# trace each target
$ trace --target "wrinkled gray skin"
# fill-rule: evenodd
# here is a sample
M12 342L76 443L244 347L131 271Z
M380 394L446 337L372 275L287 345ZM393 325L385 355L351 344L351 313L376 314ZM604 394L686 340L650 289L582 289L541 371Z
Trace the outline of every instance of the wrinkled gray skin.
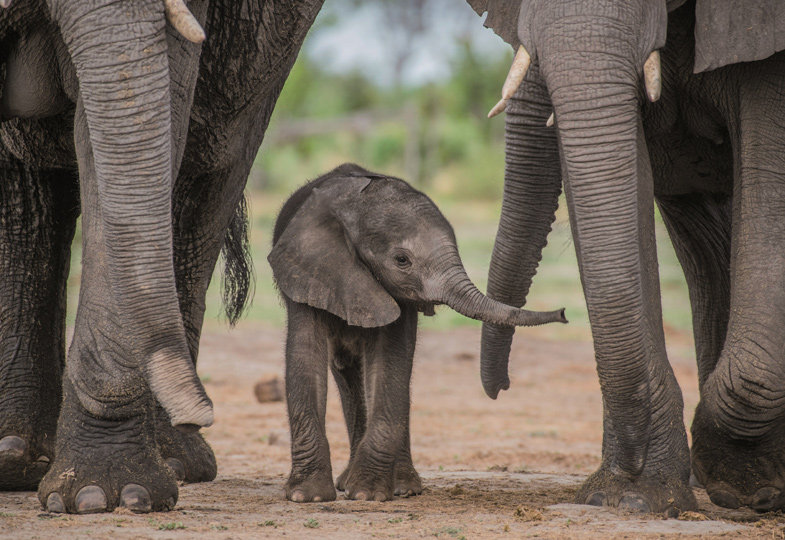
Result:
M748 505L758 510L785 509L785 309L785 100L785 54L775 52L785 47L782 4L777 0L696 2L568 0L468 0L478 12L489 9L488 24L516 48L522 42L533 58L532 68L507 108L507 162L502 213L490 268L488 295L511 305L523 306L553 219L560 190L564 186L592 331L604 406L603 463L577 494L577 502L671 513L696 507L689 485L690 457L682 417L683 401L665 353L654 235L653 202L660 208L689 285L701 394L693 425L692 469L715 503L728 507ZM492 398L508 387L507 366L513 330L485 324L481 343L484 389ZM662 98L650 104L643 93L642 68L651 50L662 53ZM556 127L545 127L550 113L555 112Z
M452 228L430 199L401 180L373 173L348 163L301 187L284 205L275 226L273 248L268 258L287 307L286 390L291 433L292 469L286 488L287 499L297 502L334 501L337 487L351 499L382 501L421 493L422 483L412 464L409 435L410 379L416 339L418 311L433 315L433 305L445 303L466 316L503 325L531 325L565 321L563 311L535 312L520 310L486 298L471 282L461 262ZM349 465L333 485L329 448L325 433L325 413L328 364L339 389L350 440L351 453Z
M222 245L227 249L230 319L239 315L249 283L244 257L242 190L274 105L306 33L321 6L321 0L227 2L196 0L187 3L209 36L201 46L187 41L166 22L162 0L17 0L7 9L0 9L0 329L0 489L31 489L38 485L43 507L56 512L100 512L122 505L136 511L166 510L177 502L177 477L189 481L211 480L216 474L215 456L196 430L212 423L212 406L194 372L206 290ZM83 248L82 284L73 341L64 364L65 291L71 240L81 207Z

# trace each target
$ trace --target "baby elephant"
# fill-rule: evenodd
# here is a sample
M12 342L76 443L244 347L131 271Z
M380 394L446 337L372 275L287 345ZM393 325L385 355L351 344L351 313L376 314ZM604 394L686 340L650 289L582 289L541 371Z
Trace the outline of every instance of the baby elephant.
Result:
M432 316L434 305L443 303L469 317L501 325L536 325L551 322L565 322L563 310L541 313L513 308L485 297L470 281L459 257L452 227L431 200L401 180L377 174L347 163L298 189L283 207L275 226L272 250L268 258L288 312L288 333L286 347L286 393L291 433L292 470L286 486L286 497L294 502L327 501L336 499L335 486L351 499L381 501L422 493L422 483L412 464L409 433L410 381L419 311ZM328 364L339 389L352 449L348 466L333 485L329 448L325 433L325 416Z

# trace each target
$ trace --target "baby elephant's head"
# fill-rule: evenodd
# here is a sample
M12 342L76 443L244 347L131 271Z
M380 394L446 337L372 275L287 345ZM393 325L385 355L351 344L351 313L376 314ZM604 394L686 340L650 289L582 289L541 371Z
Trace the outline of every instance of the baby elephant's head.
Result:
M459 256L453 229L431 199L399 179L378 175L356 167L342 167L315 182L311 193L277 236L269 260L280 290L293 300L326 310L357 326L376 327L391 323L400 316L399 302L411 302L427 312L436 304L446 304L465 316L491 323L510 326L565 322L563 310L543 313L517 309L485 297L470 280Z

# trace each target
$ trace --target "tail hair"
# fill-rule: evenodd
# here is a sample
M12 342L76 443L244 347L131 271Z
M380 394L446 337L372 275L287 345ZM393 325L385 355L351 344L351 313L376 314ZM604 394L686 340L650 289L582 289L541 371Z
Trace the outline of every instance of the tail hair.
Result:
M249 229L248 204L245 196L243 196L235 209L233 218L226 232L221 252L224 262L224 266L221 279L223 304L225 313L231 326L235 325L250 304L254 294L255 286L253 274L253 266L248 235Z

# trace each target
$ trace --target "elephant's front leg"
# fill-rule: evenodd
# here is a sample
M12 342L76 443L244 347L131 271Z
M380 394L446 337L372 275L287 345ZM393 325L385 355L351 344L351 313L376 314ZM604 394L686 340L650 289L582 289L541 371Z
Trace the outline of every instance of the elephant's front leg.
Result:
M378 338L367 346L365 354L365 391L368 410L368 421L365 434L358 446L345 478L345 490L349 499L383 501L392 499L394 494L411 495L421 493L422 485L419 476L413 467L409 445L410 381L416 334L417 310L410 306L401 306L402 315L396 322L379 330Z
M329 448L325 428L327 377L330 343L327 329L322 319L324 315L316 312L313 308L287 300L288 328L286 348L286 395L291 437L292 470L285 487L286 498L294 502L308 502L331 501L337 497L333 483Z
M779 54L766 61L735 69L740 78L738 129L732 130L736 176L734 188L731 271L730 317L724 348L715 368L701 386L701 398L692 424L693 444L693 470L715 504L733 508L744 504L760 511L785 509L785 327L785 175L785 161L782 150L785 145L785 107L781 92L785 79L785 55Z
M54 455L55 429L62 399L61 382L65 353L65 290L71 243L79 210L78 190L74 173L66 171L38 171L9 158L9 162L0 165L0 274L0 416L0 490L35 489Z

